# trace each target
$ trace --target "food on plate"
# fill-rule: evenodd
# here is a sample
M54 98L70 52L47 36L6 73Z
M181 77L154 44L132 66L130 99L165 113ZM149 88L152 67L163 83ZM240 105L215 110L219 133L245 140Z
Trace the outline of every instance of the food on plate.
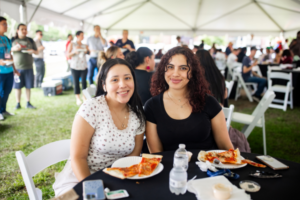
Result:
M138 176L141 177L147 176L151 174L156 168L161 161L162 157L163 156L158 155L144 154L142 154L142 159L140 163L139 164L139 171Z
M265 168L266 166L267 165L260 164L247 159L246 159L242 160L243 165L245 163L246 163L256 167Z
M263 168L267 166L260 164L259 164L249 160L245 159L242 160L239 149L237 148L236 150L230 149L228 151L220 152L221 153L214 152L210 152L200 151L198 155L198 160L205 162L208 161L212 163L214 159L218 159L222 164L234 164L238 165L245 164L249 164L256 167L261 167Z
M120 167L108 168L104 169L103 172L104 172L111 175L112 176L122 179L123 179L134 176L138 174L138 168L139 164L136 164L129 167L127 167L119 168Z
M160 163L163 156L159 155L143 154L142 155L142 159L139 164L136 164L129 167L120 167L106 168L102 171L110 175L118 178L123 179L137 175L140 177L151 175L152 173Z

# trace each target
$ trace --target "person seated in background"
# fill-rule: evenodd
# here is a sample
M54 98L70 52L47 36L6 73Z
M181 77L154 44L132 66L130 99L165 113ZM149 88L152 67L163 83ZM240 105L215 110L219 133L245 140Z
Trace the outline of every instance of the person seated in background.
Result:
M128 39L128 30L123 30L123 34L122 32L123 37L122 39L118 39L115 45L122 48L127 49L127 50L123 52L124 56L126 56L126 54L130 52L135 51L135 47L133 42L132 41Z
M223 53L221 49L216 49L215 60L217 60L225 62L226 61L226 57L224 53Z
M141 101L138 95L135 74L129 63L121 59L117 58L108 60L101 69L100 75L98 78L98 83L96 97L88 100L80 107L74 119L71 136L70 156L63 170L56 176L56 180L53 186L55 192L55 196L59 196L72 188L78 183L90 175L102 169L111 165L117 160L126 156L140 156L143 143L143 139L145 131L145 117Z
M204 70L204 74L206 79L209 84L209 89L211 93L223 107L224 104L226 108L227 106L228 108L227 91L224 77L223 76L216 65L213 59L210 55L208 51L204 50L198 50L196 53L197 58L199 59L200 65Z
M231 42L230 41L225 51L226 56L228 56L232 53L233 49L233 43Z
M229 137L224 114L220 105L216 99L210 95L208 84L204 76L203 68L201 68L198 60L194 53L189 49L178 47L174 47L167 52L161 60L152 78L151 88L152 98L147 101L144 107L146 118L146 139L150 153L155 153L165 151L175 151L180 143L185 144L187 149L223 149L227 150L233 147Z
M266 85L267 81L265 78L261 77L256 73L253 71L252 70L253 67L257 65L257 60L254 60L254 57L256 53L256 47L251 47L251 51L249 56L245 56L242 63L242 76L245 82L254 82L258 84L257 90L253 96L253 99L258 102L260 101L262 97L261 95ZM252 75L254 76L251 76Z
M291 51L289 49L285 49L282 54L280 61L280 63L285 64L291 64L293 63L293 59L291 53Z
M110 47L115 45L113 41L111 39L109 42Z
M246 55L247 49L248 48L245 47L241 48L240 52L237 57L238 57L238 62L241 63L242 63L243 60Z
M143 106L146 102L146 101L152 97L150 91L150 86L151 78L153 74L153 71L155 67L154 55L152 51L147 47L141 47L135 52L131 52L127 54L125 59L130 63L133 68L136 75L137 89L137 91L142 101Z
M280 63L281 55L281 51L278 47L276 50L275 48L275 57L273 63Z
M122 52L121 48L117 46L112 46L108 48L106 52L104 52L102 51L98 53L97 66L99 69L98 76L100 73L101 68L105 62L109 59L111 59L118 58L123 59L125 58L123 53Z
M227 66L231 68L234 67L237 62L238 58L237 56L240 52L240 49L233 49L232 54L231 52L227 58Z
M182 46L183 44L182 40L181 42L181 37L179 36L176 37L177 43L176 47L177 46Z
M195 53L199 50L199 46L195 45L194 44L193 51L192 49L193 53Z
M161 59L162 55L163 57L162 49L159 49L157 54L155 55L155 59Z
M272 57L271 50L268 46L266 49L266 53L263 60L265 62L272 62L273 61Z
M265 55L263 52L263 48L260 48L260 52L261 54L258 59L258 63L262 63L264 59Z

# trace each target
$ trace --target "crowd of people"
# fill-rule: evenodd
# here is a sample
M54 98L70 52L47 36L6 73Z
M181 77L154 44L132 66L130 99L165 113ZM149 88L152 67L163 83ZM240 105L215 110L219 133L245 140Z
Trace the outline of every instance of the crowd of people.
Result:
M225 79L216 65L215 59L224 60L230 65L241 60L242 66L242 76L245 81L257 82L259 86L255 95L259 99L266 81L251 70L258 62L255 58L256 48L252 46L250 56L245 56L246 52L241 49L234 49L231 42L224 54L215 45L208 51L204 49L204 41L198 47L191 50L178 39L178 45L161 55L159 64L155 68L155 56L153 51L146 47L141 47L136 50L133 42L128 39L128 30L123 30L123 38L114 43L104 52L107 42L102 36L100 26L96 25L94 29L94 35L87 39L87 44L83 44L84 34L81 30L76 32L76 42L69 34L67 45L67 61L74 79L74 91L77 103L80 107L74 118L71 136L70 156L63 170L56 176L56 180L53 186L56 196L63 194L89 175L110 165L119 158L126 156L139 156L144 146L151 154L169 150L175 151L180 143L184 143L187 149L222 149L226 150L234 148L226 126L226 122L222 107L227 105L227 91L225 85ZM20 100L22 87L26 87L27 108L35 108L30 102L30 90L33 86L33 62L36 63L38 76L36 80L38 88L43 80L45 69L42 53L44 49L41 41L42 31L37 30L35 40L27 37L27 27L23 23L18 26L16 36L11 40L4 35L7 30L6 18L0 17L0 110L1 116L11 114L6 111L6 102L13 85L16 90L17 109L21 108ZM86 100L83 104L80 96L80 78L83 90L87 87L86 78L92 85L95 69L99 69L96 82L96 97ZM292 42L290 47L294 54L300 51L300 31L296 40ZM288 53L282 53L281 57L289 57ZM85 59L85 54L90 54L89 61ZM15 63L7 65L8 61ZM242 58L238 57L243 54Z

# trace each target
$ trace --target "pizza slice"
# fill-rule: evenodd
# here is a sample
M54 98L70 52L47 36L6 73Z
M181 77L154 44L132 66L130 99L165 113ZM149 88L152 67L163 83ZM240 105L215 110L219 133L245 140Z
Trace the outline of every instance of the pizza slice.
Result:
M225 151L220 153L214 152L210 152L200 151L200 153L198 155L198 160L205 162L208 161L212 163L214 159L218 159L221 163L226 164L242 164L241 162L241 158L239 149L234 150L232 149L228 150L230 151Z
M124 167L120 168L118 167L110 168L106 168L102 171L110 175L118 178L123 179L134 176L138 174L139 164L136 164L129 167Z
M142 159L140 163L139 162L138 171L138 176L141 177L147 176L152 174L152 173L156 168L159 164L160 163L163 156L159 155L143 154L142 155Z
M265 168L266 166L267 165L260 164L247 159L245 159L241 161L243 162L241 163L245 164L246 163L256 167Z

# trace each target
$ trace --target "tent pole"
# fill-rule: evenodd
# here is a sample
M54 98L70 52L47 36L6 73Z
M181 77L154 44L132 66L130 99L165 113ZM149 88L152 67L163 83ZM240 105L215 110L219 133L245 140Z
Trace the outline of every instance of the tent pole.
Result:
M80 3L64 11L60 13L62 15L71 10L84 4L90 1L91 0L87 0L85 1Z
M297 13L300 14L300 12L298 11L285 8L278 6L263 2L258 2L261 4L263 4L273 7L284 10Z
M20 22L26 24L27 26L27 10L26 1L24 0L21 1L20 10Z
M39 4L38 4L33 13L29 21L27 22L30 23L34 16L36 12L40 6L40 5L43 0L40 0Z
M283 28L267 13L256 0L253 0L253 1L257 6L270 20L283 32L284 32Z
M199 0L198 7L195 19L194 24L194 32L197 28L197 24L199 15L202 2L202 0Z

